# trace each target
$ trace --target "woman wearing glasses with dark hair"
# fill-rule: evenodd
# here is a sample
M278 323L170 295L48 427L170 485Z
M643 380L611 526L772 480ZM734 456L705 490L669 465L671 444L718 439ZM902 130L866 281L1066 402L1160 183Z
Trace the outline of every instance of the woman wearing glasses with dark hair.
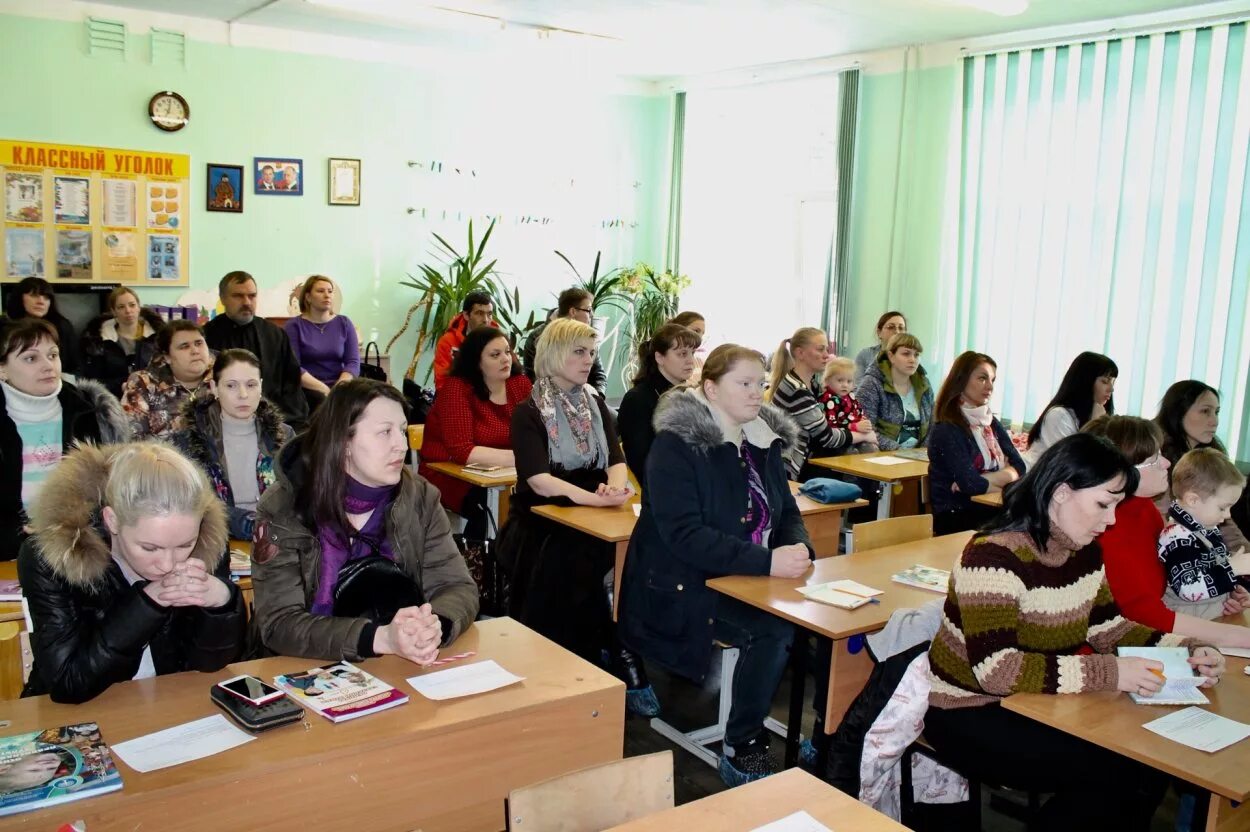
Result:
M1116 508L1116 522L1099 537L1107 580L1115 600L1127 618L1159 630L1187 636L1218 646L1250 647L1250 628L1206 620L1170 610L1162 601L1168 582L1156 548L1164 520L1153 500L1167 491L1170 462L1160 449L1163 433L1153 421L1131 416L1104 416L1087 423L1082 432L1104 437L1117 447L1140 474L1138 485ZM1240 612L1250 601L1250 594L1239 588L1226 601L1225 614Z

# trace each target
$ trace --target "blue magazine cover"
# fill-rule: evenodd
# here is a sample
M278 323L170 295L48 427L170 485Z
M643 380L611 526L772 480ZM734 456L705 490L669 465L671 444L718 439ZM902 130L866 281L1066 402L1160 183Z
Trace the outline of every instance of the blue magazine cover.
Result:
M97 723L83 723L0 738L0 817L34 810L122 789L122 781L109 748L103 741Z

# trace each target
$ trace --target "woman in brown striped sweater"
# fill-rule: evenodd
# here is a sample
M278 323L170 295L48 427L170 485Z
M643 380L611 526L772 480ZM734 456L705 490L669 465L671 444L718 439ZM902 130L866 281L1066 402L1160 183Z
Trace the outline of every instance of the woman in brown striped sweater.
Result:
M963 774L997 784L1055 795L1041 811L1036 829L1147 829L1167 782L1161 774L1121 756L999 707L1002 698L1018 692L1057 694L1120 690L1149 696L1160 688L1159 662L1115 656L1117 646L1190 646L1192 665L1214 685L1225 667L1222 656L1214 649L1128 621L1119 613L1106 583L1097 536L1114 522L1116 505L1136 488L1139 473L1114 446L1098 437L1078 433L1053 445L1008 494L992 531L973 537L953 570L941 627L931 646L932 689L924 736Z

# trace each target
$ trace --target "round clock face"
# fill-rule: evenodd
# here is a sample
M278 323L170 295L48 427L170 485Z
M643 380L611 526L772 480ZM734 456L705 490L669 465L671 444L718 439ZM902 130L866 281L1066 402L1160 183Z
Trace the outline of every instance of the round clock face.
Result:
M182 129L189 122L189 107L184 98L173 92L162 92L153 96L149 104L149 114L152 121L158 128L172 132Z

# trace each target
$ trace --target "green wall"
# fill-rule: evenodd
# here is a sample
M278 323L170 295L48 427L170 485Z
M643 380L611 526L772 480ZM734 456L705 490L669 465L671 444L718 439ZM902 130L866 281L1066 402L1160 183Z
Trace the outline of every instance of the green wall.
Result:
M875 341L874 326L881 313L896 308L907 313L910 328L926 347L925 367L936 379L953 357L940 340L946 333L940 318L939 289L943 258L950 255L944 243L945 204L959 180L948 173L953 123L959 99L960 70L957 64L898 72L862 74L853 187L850 251L851 272L847 295L849 341L845 333L837 340L857 350Z
M148 34L130 34L126 60L89 56L84 23L0 15L0 137L184 153L192 156L191 289L212 292L223 273L240 268L255 274L262 289L315 273L329 274L344 286L344 309L367 339L376 331L384 343L398 328L415 291L396 284L429 257L431 231L462 242L470 213L480 236L486 213L504 215L490 246L509 285L518 286L525 307L553 306L552 294L573 280L551 251L558 248L587 268L600 248L607 266L661 260L671 106L667 96L615 94L515 68L500 72L437 71L188 40L186 66L151 64ZM250 165L254 156L302 157L305 165L305 196L295 198L247 195L242 216L204 210L204 165L209 162ZM362 206L326 205L326 159L332 155L362 159ZM174 89L189 99L192 123L178 134L166 135L147 122L145 105L154 91ZM185 289L144 289L144 302L173 304ZM394 361L402 372L415 340L412 330L394 349ZM444 160L441 176L407 166L409 160ZM516 222L523 215L552 216L548 224ZM456 176L447 169L458 166L477 171L478 177ZM612 217L627 220L622 228L601 228ZM426 208L426 217L406 212L409 207Z

